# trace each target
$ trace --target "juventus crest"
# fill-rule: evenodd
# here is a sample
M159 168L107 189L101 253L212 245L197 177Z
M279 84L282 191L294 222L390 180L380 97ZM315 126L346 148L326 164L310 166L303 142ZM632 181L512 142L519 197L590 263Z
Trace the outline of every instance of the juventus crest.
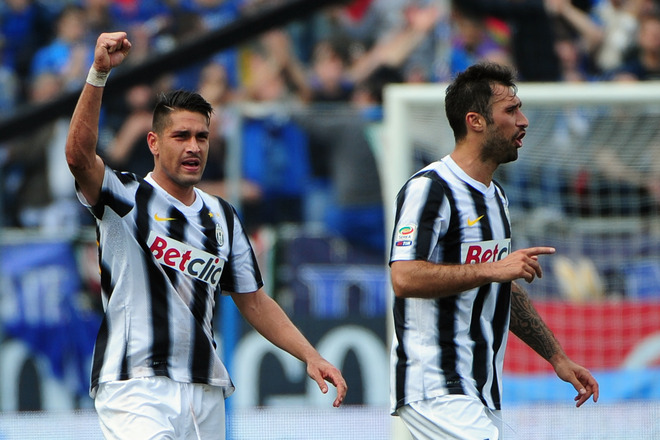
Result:
M224 237L222 228L220 224L216 224L216 230L215 232L217 241L219 246L222 247L224 244Z

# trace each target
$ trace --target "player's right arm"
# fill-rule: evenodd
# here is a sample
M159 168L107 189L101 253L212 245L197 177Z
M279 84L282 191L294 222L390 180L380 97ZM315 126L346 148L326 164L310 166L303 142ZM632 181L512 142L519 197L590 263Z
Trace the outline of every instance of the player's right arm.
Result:
M537 277L542 277L542 270L538 259L538 255L555 253L555 249L551 247L533 247L513 252L503 259L495 262L472 264L439 264L418 260L408 260L395 261L391 263L391 278L394 291L397 297L424 298L433 298L450 296L493 282L501 283L521 279L531 282Z
M71 121L65 149L67 162L72 173L82 193L90 205L95 205L99 197L104 175L104 164L101 158L96 154L101 106L104 87L95 86L86 82L73 114ZM97 40L92 68L101 74L108 73L122 62L130 50L131 44L127 38L125 32L102 33Z

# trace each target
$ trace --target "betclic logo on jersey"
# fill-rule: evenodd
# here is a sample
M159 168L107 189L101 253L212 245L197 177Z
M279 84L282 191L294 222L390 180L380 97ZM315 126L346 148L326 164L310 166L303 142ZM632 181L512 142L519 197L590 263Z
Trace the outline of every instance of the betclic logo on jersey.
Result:
M469 264L493 262L501 260L507 256L511 250L511 243L510 239L505 239L501 240L492 240L468 243L462 243L461 248L461 260L465 264Z
M151 230L147 244L155 259L162 265L176 270L213 286L217 288L224 265L224 261L216 256L166 236L159 235Z

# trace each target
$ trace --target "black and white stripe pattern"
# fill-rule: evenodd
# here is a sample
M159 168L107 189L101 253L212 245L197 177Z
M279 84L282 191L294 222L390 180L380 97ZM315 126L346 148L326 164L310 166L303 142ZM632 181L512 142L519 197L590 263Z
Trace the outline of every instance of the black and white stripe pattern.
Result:
M510 283L500 284L493 283L452 296L433 299L407 298L394 298L394 330L392 350L392 411L410 402L451 394L463 394L477 397L489 408L500 409L502 368L508 332L510 303ZM478 261L493 261L503 258L510 250L510 225L507 200L501 187L495 182L488 187L468 176L448 156L418 172L404 185L397 198L395 224L392 240L390 262L401 260L420 260L449 264L467 264Z
M94 349L90 395L94 396L98 384L109 381L156 375L166 376L176 381L201 383L224 387L226 396L232 393L234 388L226 369L216 353L216 344L213 338L213 318L217 295L221 292L249 293L258 290L263 284L254 253L233 207L223 200L196 189L196 201L189 207L170 196L149 177L143 179L129 173L120 173L106 168L100 199L95 206L89 207L80 192L78 196L96 217L103 305L105 314Z

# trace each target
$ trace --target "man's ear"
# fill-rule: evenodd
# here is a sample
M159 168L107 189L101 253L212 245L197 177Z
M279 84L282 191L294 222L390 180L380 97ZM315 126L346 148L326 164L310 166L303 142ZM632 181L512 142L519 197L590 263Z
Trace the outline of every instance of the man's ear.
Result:
M159 152L158 147L158 136L155 132L151 131L147 134L147 141L149 148L151 152L154 156L157 156Z
M479 113L473 112L468 112L465 119L468 131L472 131L481 132L485 129L485 120Z

